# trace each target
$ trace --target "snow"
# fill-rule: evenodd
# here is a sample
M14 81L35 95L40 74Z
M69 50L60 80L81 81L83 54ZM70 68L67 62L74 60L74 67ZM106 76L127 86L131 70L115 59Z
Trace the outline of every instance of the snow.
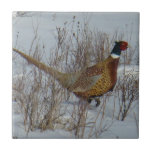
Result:
M109 138L130 139L130 138L134 139L138 138L138 128L137 128L133 114L133 112L139 113L138 112L138 106L129 112L129 113L125 121L116 120L118 119L114 118L112 121L112 117L113 105L112 101L109 101L107 105L107 107L105 111L105 117L103 123L103 129L105 124L105 127L111 126L107 129L103 130L103 132L97 137L103 139ZM53 139L74 139L76 138L73 133L74 132L70 132L63 129L58 128L53 130L49 130L41 131L40 129L36 129L33 131L26 132L25 129L23 121L23 117L21 113L14 111L13 114L13 134L13 138L30 138L39 139L43 138L48 139L46 138ZM88 114L88 123L90 118L90 120L93 120L95 118L98 113L99 106L98 108L95 107L95 103L93 102L89 109ZM72 105L75 103L71 103L71 106L69 103L68 106L67 112L63 117L63 119L67 119L70 118L70 114L72 110ZM84 138L88 138L88 133L90 130L90 128L86 128L86 134L84 137ZM14 110L16 106L17 108L16 102L13 102L13 108ZM67 102L64 102L62 107L67 106ZM100 120L98 121L96 125L98 126L100 124ZM97 138L94 136L90 137L93 138Z
M102 134L101 138L113 138L124 139L128 139L132 138L130 139L138 138L138 133L137 129L135 125L135 122L130 120L128 120L124 122L118 121L114 122L110 129L106 132L103 132L103 136Z
M38 12L40 13L30 12L13 12L13 46L26 52L28 52L31 46L31 42L33 41L35 27L39 26L38 27L38 32L39 44L45 46L45 50L46 54L51 51L55 44L56 28L60 26L64 26L65 21L70 22L74 15L81 23L87 14L79 13L46 13ZM119 110L119 103L113 101L118 99L116 98L114 99L114 95L109 93L110 96L107 101L104 113L104 118L102 122L102 127L101 134L99 134L98 138L139 138L138 128L135 119L135 114L138 122L138 109L139 111L138 101L136 101L130 110L125 120L123 121L118 120L117 117ZM118 27L120 31L124 31L128 26L128 33L132 33L133 37L132 44L129 44L133 46L138 40L138 14L130 13L118 14L120 13L113 14L101 13L92 13L89 18L90 25L93 29L95 28L103 30L104 32L113 33ZM69 132L59 127L55 128L57 129L41 131L40 129L36 129L27 133L25 130L23 115L20 111L17 103L13 98L12 106L13 112L12 121L12 125L13 129L12 136L14 138L50 138L57 139L76 138L73 132ZM72 112L74 106L78 106L78 102L74 102L77 97L71 96L68 101L63 101L62 104L63 109L67 106L67 111L63 117L66 121L70 116ZM23 67L19 64L24 61L20 58L17 58L13 63L13 79L19 78L21 79L23 75ZM87 121L89 122L95 118L99 115L102 119L103 111L100 112L100 107L96 108L94 101L89 107L88 113L88 117ZM138 79L139 75L139 65L130 65L125 67L125 75L133 76ZM122 78L121 77L124 72L124 66L120 66L118 69L118 77ZM101 123L101 120L97 120L96 128L100 127ZM86 128L84 138L88 138L87 133L90 128ZM114 117L113 114L113 110L115 110ZM108 128L103 129L105 125ZM90 138L96 138L95 135ZM113 108L115 103L115 109ZM104 95L103 98L104 101Z

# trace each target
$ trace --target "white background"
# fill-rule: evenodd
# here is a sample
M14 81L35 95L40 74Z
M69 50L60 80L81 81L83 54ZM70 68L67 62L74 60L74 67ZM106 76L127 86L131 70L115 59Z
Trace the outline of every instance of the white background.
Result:
M41 1L35 0L7 0L1 1L0 8L0 36L1 40L0 55L0 71L1 69L0 78L0 143L0 147L1 151L5 151L18 152L18 151L27 152L33 151L40 152L51 151L55 152L60 151L60 152L67 151L65 152L72 151L70 152L81 151L98 151L111 152L115 151L119 152L138 151L151 151L152 149L151 143L152 129L152 101L151 97L152 91L151 92L152 77L151 73L152 49L151 47L152 43L152 9L151 0L103 0L74 0L76 1L68 0L45 0ZM12 121L11 97L12 69L12 55L11 51L12 45L12 11L77 11L110 12L121 12L119 11L128 12L140 12L140 110L140 130L139 139L129 140L102 140L48 140L42 139L32 140L28 139L24 140L17 139L17 140L12 139Z

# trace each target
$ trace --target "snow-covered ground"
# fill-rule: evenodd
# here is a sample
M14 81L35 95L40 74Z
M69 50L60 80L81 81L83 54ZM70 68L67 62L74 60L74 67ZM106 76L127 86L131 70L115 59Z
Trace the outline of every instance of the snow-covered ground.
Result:
M13 47L26 51L30 50L31 43L35 34L34 31L38 25L38 37L40 44L45 46L45 51L48 52L54 47L55 43L56 27L60 26L64 26L65 22L71 22L74 15L81 23L85 19L88 14L76 13L49 13L17 12L13 12ZM130 109L129 113L124 121L117 120L116 116L118 115L119 107L119 103L115 102L115 113L113 117L114 104L113 99L113 95L108 100L106 104L106 108L104 112L104 117L103 126L108 124L110 127L102 132L97 138L138 138L138 128L137 124L138 120L138 101L136 101ZM93 13L95 14L89 14L89 23L92 28L98 28L98 29L108 33L112 33L119 28L119 31L125 31L127 26L128 33L132 34L132 44L133 48L138 41L138 14L131 13L117 14ZM75 138L74 133L58 128L51 130L42 131L39 129L37 129L28 133L25 131L23 115L19 111L17 102L13 101L12 105L13 111L13 117L12 115L13 123L12 122L13 130L13 138ZM134 76L138 79L139 71L139 65L134 65L130 66L125 66L125 75L129 75ZM13 63L13 78L17 78L22 77L22 69L19 63L23 61L19 56L18 62ZM93 102L88 111L88 117L91 122L91 119L96 117L98 113L102 116L103 112L99 113L100 107L95 108ZM73 106L73 102L69 100L61 103L63 107L68 107L68 112L72 111ZM118 77L122 78L121 77L124 72L124 67L120 66L118 69ZM67 113L62 117L66 119L69 115ZM97 122L97 126L100 125L100 121ZM90 130L86 128L85 133ZM87 132L85 137L85 134L83 138L87 138ZM91 137L95 139L95 136Z
M113 101L111 100L110 102L109 100L106 106L105 115L103 123L103 127L105 125L106 128L106 124L108 128L109 129L104 130L101 133L97 138L106 139L107 138L130 139L130 138L135 139L133 138L138 138L138 129L134 115L135 112L137 117L138 117L138 103L136 103L137 105L132 109L130 111L125 121L121 121L116 119L116 117L112 120L113 105ZM27 133L25 130L23 118L22 114L19 112L17 112L16 107L18 107L16 102L13 102L13 117L12 115L13 121L13 138L40 138L66 139L70 139L76 138L74 134L74 132L70 132L63 129L58 128L53 130L49 130L41 131L40 129L36 129ZM94 105L96 104L94 102L90 107L88 113L88 119L94 119L98 113L99 111L99 106L97 109ZM88 138L88 133L90 130L90 128L87 129L87 126L86 128L86 135L84 135L84 138ZM72 110L73 108L73 106L71 102L71 107L68 103L68 108ZM65 118L70 117L70 115L66 114L62 117ZM64 101L63 106L67 106L67 103L65 102ZM96 138L95 136L94 136L90 138ZM97 126L99 125L97 121ZM108 127L109 124L110 127Z

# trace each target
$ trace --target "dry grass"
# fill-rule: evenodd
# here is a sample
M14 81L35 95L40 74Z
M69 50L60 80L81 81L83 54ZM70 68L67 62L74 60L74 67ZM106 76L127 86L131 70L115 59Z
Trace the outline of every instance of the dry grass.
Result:
M120 120L124 121L125 117L126 118L129 111L133 103L139 100L139 81L138 76L130 75L124 75L122 80L120 80L119 78L118 83L116 87L115 92L119 98L118 97L119 101L119 113L117 119Z

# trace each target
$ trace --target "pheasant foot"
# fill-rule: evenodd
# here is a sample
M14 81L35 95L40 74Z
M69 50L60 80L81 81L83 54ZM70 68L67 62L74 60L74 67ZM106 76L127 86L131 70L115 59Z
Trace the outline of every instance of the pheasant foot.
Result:
M98 107L100 104L100 99L98 98L90 98L87 100L90 105L93 99L94 99L96 103L96 107Z

